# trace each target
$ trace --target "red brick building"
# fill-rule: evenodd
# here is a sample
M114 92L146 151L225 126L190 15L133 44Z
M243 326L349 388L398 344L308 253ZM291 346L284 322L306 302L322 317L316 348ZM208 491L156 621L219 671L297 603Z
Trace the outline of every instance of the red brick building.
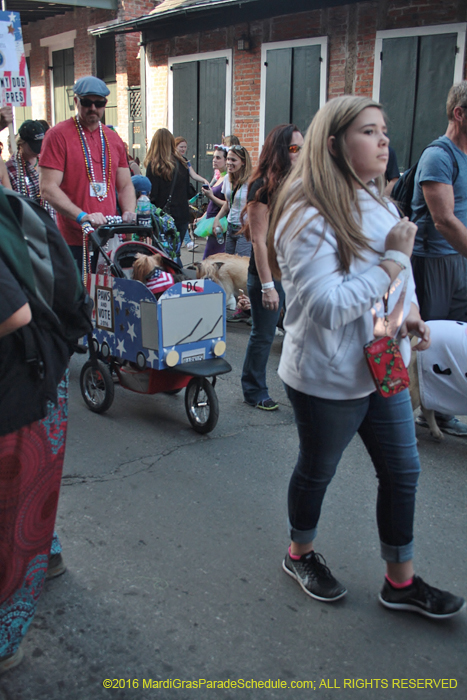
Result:
M446 124L444 105L449 86L465 77L466 67L465 37L467 22L467 3L463 0L394 0L341 2L333 0L164 0L147 15L132 21L121 21L91 30L91 34L141 32L142 77L145 125L148 141L158 126L165 126L188 139L190 156L197 160L198 171L209 173L211 147L225 133L236 133L255 158L266 133L277 123L293 121L305 130L317 108L328 99L344 93L368 95L382 101L388 113L392 139L403 167L415 159L426 142L444 131Z
M189 139L189 154L196 163L198 171L209 175L212 147L224 133L236 133L255 159L267 131L277 123L293 121L305 130L316 110L329 98L345 93L365 94L382 101L388 114L391 138L402 168L415 159L425 143L445 130L444 102L449 87L466 76L465 38L467 23L467 3L463 0L353 0L164 0L157 2L130 0L95 0L119 3L116 10L78 8L24 26L24 40L29 44L34 117L55 121L53 94L70 88L54 85L51 59L72 42L74 79L91 72L104 78L112 87L112 99L107 110L107 123L114 123L125 140L141 148L133 152L143 155L145 134L148 142L157 127L166 126ZM128 109L130 95L133 100L133 111L142 107L137 121ZM127 89L141 84L140 91Z
M28 63L31 87L32 106L24 109L15 109L15 123L17 127L25 118L46 119L52 125L74 114L72 86L79 77L91 74L97 75L106 81L111 91L106 116L106 123L116 125L124 141L128 141L129 99L128 87L140 85L139 34L93 36L90 32L93 27L120 20L124 21L150 11L156 3L145 0L74 0L38 3L30 0L9 0L7 4L9 10L20 12L26 56Z

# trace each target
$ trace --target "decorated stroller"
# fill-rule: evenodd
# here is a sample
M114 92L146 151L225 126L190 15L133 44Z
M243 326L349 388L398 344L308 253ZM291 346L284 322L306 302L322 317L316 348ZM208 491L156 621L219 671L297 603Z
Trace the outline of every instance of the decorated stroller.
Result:
M85 283L94 302L94 331L88 338L89 359L81 369L80 384L83 398L90 411L102 413L111 407L114 397L114 375L123 387L144 394L166 393L175 394L185 388L185 409L192 427L199 433L207 433L213 430L217 423L219 411L217 395L214 388L217 376L230 371L232 366L223 358L226 348L225 291L211 280L195 280L185 279L172 285L157 299L144 283L132 279L132 266L138 251L150 255L157 253L163 256L165 268L179 274L182 269L165 253L151 229L134 225L120 224L102 226L88 233L90 272L85 275ZM132 239L122 243L124 237Z

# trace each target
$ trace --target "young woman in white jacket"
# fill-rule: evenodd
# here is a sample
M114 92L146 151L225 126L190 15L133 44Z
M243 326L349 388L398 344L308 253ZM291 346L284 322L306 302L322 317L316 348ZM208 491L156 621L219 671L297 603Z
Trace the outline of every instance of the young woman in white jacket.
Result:
M323 557L313 550L322 503L343 452L356 433L360 434L373 462L378 480L377 519L382 558L386 561L386 576L379 600L387 608L415 611L433 618L451 617L464 607L464 599L432 587L413 573L413 525L416 487L420 469L409 390L384 398L377 393L364 357L363 346L378 336L396 336L406 365L410 357L409 333L419 336L418 351L429 347L429 329L420 318L410 263L416 227L405 218L400 220L395 206L381 196L388 155L385 119L380 105L365 97L345 96L329 101L316 115L308 131L299 160L283 186L270 222L276 252L270 245L271 270L280 274L286 297L285 337L279 372L294 410L300 441L300 454L289 484L288 505L291 542L282 567L312 597L329 603L345 596L346 588L334 578ZM388 322L386 325L383 299L387 294Z

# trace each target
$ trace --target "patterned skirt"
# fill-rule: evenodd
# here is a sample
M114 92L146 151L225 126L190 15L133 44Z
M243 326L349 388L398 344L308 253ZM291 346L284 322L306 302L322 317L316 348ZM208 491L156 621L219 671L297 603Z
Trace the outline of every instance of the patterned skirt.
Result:
M39 597L45 580L54 529L65 449L68 402L68 369L58 389L58 402L56 406L49 404L47 417L0 438L0 658L13 654L19 646L34 616Z

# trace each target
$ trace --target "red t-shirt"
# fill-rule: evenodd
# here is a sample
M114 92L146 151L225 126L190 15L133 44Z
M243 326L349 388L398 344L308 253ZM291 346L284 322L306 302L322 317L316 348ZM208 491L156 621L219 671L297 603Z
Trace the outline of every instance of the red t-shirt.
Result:
M106 197L102 202L90 194L90 182L87 174L85 157L74 119L70 118L49 129L45 135L40 155L39 166L62 171L64 175L60 187L72 202L88 213L99 212L105 215L116 215L116 180L118 168L129 168L124 145L118 134L104 125L102 127L110 147L111 185ZM91 154L95 178L97 182L103 182L102 151L100 132L98 128L91 132L85 127L83 128ZM79 224L57 213L57 224L68 245L82 245L82 230ZM108 177L109 159L106 146L106 177Z

